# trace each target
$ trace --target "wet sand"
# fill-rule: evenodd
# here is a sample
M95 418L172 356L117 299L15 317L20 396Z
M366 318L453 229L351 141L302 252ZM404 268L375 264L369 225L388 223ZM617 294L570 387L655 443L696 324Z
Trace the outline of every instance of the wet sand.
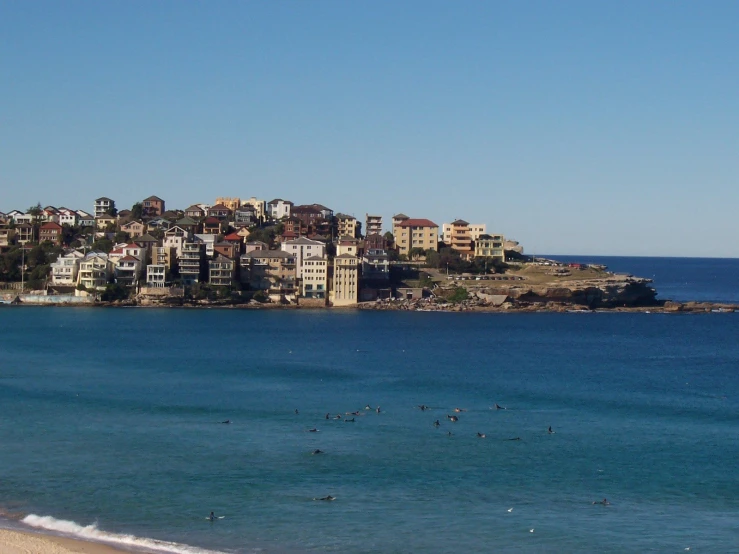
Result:
M37 534L10 530L0 529L0 553L5 554L120 554L127 551L121 550L102 544L48 535Z

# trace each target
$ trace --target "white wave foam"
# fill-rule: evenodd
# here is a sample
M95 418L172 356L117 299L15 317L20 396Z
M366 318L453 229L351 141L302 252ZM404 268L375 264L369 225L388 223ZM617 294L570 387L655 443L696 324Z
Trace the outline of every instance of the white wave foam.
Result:
M32 527L56 532L68 536L84 540L107 543L113 545L118 545L156 552L176 554L225 554L220 552L171 542L122 534L111 533L98 529L96 524L82 526L73 521L57 519L51 516L40 516L33 514L29 514L20 521L25 524Z

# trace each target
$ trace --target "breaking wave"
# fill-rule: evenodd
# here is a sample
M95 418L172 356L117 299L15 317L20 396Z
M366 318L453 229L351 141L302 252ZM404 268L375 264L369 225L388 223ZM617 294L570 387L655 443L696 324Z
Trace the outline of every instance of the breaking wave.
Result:
M126 548L133 548L154 553L183 554L225 554L218 551L209 550L182 544L125 534L119 534L103 531L97 528L96 524L84 526L72 521L62 520L49 516L41 516L30 514L23 518L21 522L31 527L50 531L74 538L90 541L105 543L113 546L117 545Z

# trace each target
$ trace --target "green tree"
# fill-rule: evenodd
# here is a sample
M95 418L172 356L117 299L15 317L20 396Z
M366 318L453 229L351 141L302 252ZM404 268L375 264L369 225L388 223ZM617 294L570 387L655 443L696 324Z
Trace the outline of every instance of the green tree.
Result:
M124 300L128 298L129 294L129 290L125 287L119 284L112 283L107 285L105 290L101 296L101 300L108 302L119 300Z
M124 242L128 243L130 239L130 234L124 231L119 231L115 234L114 238L114 242L116 243L120 243Z
M137 202L132 205L131 211L131 220L133 221L137 220L141 220L143 216L143 206L141 202Z
M35 205L36 206L32 206L27 210L27 214L32 215L34 223L38 222L43 212L42 206L41 206L40 202Z
M101 252L108 253L112 250L114 245L109 239L105 238L101 238L92 243L92 249Z
M427 251L422 248L418 247L413 247L409 252L409 258L412 260L416 260L420 257L425 255Z
M466 288L462 287L455 287L451 293L447 298L450 302L457 303L461 302L465 300L470 296Z

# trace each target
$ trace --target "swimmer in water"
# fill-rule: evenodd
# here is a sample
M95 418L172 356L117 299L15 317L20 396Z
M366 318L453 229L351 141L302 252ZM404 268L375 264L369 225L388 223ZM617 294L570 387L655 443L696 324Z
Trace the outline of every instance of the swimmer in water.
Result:
M337 414L333 419L338 420L338 419L342 419L343 416L341 414Z
M440 425L440 423L438 419L434 422L433 426L434 425L435 427L439 427Z
M454 411L458 413L462 412L466 412L468 410L460 408L455 408Z
M455 422L459 421L458 420L458 417L453 415L447 415L447 417L450 421Z
M297 416L299 413L298 409L295 409L294 412Z
M482 433L478 432L477 435L480 438L486 438L486 435Z
M520 437L516 437L514 438L510 438L506 440L512 441L516 441L521 440Z

